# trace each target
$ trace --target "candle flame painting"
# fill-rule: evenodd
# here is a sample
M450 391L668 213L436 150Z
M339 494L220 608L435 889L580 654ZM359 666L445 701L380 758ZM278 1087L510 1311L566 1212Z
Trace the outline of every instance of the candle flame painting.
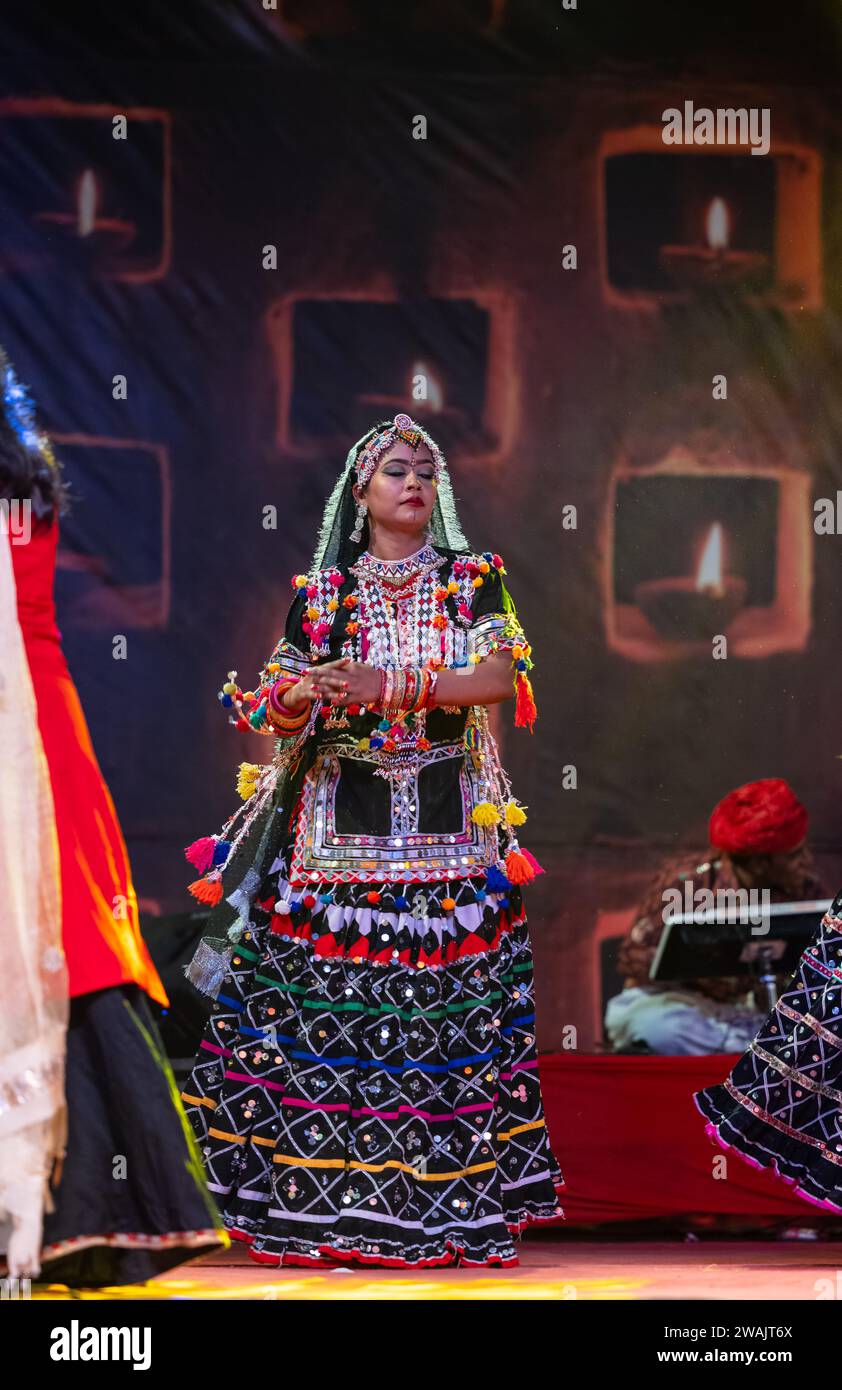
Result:
M430 411L439 412L444 408L444 393L441 385L432 370L427 367L423 361L419 360L413 363L410 374L409 389L411 393L415 380L419 377L425 377L427 385L427 392L425 403Z
M727 206L722 198L717 196L711 202L708 209L706 220L706 233L708 244L712 250L724 250L729 244L729 220Z
M80 237L89 236L96 223L97 191L95 175L91 169L86 169L80 178L77 196L77 230Z
M721 524L717 522L711 528L702 553L696 576L696 587L699 592L721 592L723 575L723 537Z

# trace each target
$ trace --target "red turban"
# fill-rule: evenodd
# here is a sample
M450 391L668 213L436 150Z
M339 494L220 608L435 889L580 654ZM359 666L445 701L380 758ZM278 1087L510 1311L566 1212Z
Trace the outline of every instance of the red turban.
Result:
M733 790L718 803L712 813L709 825L711 847L736 855L785 853L797 847L805 839L808 822L807 812L784 779L770 778L745 784Z

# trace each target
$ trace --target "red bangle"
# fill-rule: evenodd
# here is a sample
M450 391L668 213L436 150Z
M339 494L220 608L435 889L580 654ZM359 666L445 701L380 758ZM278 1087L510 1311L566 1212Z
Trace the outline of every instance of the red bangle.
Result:
M300 712L294 713L288 710L284 703L283 698L286 691L298 683L297 679L287 677L275 682L270 689L267 701L267 717L274 727L285 733L297 732L305 726L308 721L310 713L309 703L304 705Z
M292 712L284 705L284 696L286 692L298 683L297 679L292 677L283 677L274 682L269 691L269 701L275 709L288 717Z

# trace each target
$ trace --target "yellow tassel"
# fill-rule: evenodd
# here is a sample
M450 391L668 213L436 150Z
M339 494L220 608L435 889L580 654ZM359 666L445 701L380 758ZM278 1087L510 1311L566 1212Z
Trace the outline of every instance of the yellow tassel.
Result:
M488 801L484 801L477 804L472 811L472 818L473 822L481 826L492 826L498 824L500 820L500 815L497 807L492 803Z
M509 800L505 809L505 819L507 824L514 825L521 825L526 822L527 817L523 809L514 800Z
M247 800L254 792L256 788L256 783L261 771L261 766L244 762L240 766L238 770L237 791L243 800Z

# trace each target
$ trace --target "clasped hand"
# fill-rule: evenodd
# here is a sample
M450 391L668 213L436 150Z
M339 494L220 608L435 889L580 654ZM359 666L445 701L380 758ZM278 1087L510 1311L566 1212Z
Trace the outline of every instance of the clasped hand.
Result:
M284 697L284 702L291 710L301 707L306 701L327 700L338 705L374 703L378 699L380 691L380 672L370 664L355 662L348 656L316 666L305 673L294 686L289 688Z

